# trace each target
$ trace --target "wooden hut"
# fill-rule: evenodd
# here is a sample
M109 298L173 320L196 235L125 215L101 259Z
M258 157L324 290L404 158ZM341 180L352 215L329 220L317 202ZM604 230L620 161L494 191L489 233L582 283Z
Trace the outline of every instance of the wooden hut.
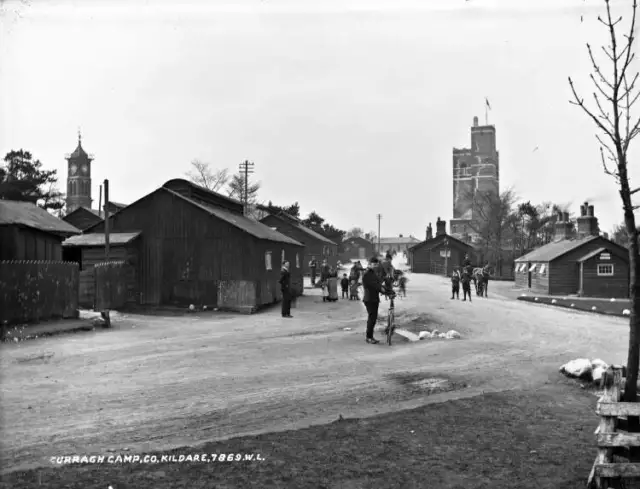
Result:
M63 217L63 220L69 223L79 229L84 230L102 221L99 211L83 207L77 207L75 210Z
M617 298L625 298L629 296L629 271L628 250L621 246L599 235L599 230L593 207L585 203L581 208L581 214L577 221L577 237L571 237L571 224L566 213L562 213L556 223L555 238L553 242L536 249L515 260L515 286L543 295L576 295L592 297Z
M85 234L69 238L62 243L64 261L78 262L80 271L79 298L80 306L90 308L94 307L95 297L95 284L94 265L106 261L105 248L105 235L101 233L85 233ZM126 262L127 268L126 277L127 299L128 304L137 304L139 296L138 284L139 242L140 232L131 232L129 233L109 233L109 260Z
M341 248L338 255L338 259L343 263L347 263L353 260L368 260L375 252L374 244L370 241L361 237L352 237L344 239L340 247Z
M0 260L31 260L62 261L62 241L70 236L80 234L79 229L32 203L6 200L0 200Z
M137 277L140 304L151 305L171 304L182 305L203 305L245 312L254 312L260 307L281 300L281 294L278 282L282 261L290 260L293 289L296 295L303 294L301 267L304 254L303 245L259 222L244 216L242 203L201 187L182 179L175 179L167 182L160 188L124 208L109 218L110 233L139 233ZM86 230L91 233L104 233L104 222Z
M319 264L326 259L330 266L336 266L338 259L338 245L324 236L303 225L301 220L284 212L278 212L278 214L270 214L260 220L260 222L298 242L303 244L305 248L305 254L302 263L302 270L304 275L309 274L308 264L314 256Z

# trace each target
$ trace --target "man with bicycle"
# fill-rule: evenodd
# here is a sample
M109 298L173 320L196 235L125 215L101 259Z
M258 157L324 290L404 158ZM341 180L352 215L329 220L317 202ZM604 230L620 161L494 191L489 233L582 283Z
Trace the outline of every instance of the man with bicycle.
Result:
M368 315L366 333L366 342L369 344L377 344L380 342L373 336L375 326L377 322L380 300L380 293L391 296L394 289L386 287L381 277L379 261L377 257L373 257L369 262L367 271L363 274L363 281L364 295L363 299Z

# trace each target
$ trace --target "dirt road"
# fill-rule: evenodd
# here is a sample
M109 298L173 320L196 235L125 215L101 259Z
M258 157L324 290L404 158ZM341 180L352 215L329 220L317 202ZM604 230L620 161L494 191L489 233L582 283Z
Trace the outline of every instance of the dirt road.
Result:
M397 303L398 312L442 324L441 330L456 329L462 333L463 340L399 343L392 347L364 344L363 304L344 300L334 304L323 304L316 290L300 300L293 319L283 321L277 308L254 316L214 314L200 317L127 317L112 330L53 337L1 346L3 443L0 464L7 470L48 464L48 457L70 454L104 454L107 450L145 452L252 433L288 429L335 420L341 413L344 417L363 416L492 391L540 385L557 372L559 364L576 357L600 358L621 364L625 358L628 323L624 319L595 316L508 300L510 284L493 282L489 299L474 298L473 304L449 300L447 282L438 276L411 276L409 297ZM459 391L430 395L402 381L402 374L414 373L426 377L445 377L468 385Z

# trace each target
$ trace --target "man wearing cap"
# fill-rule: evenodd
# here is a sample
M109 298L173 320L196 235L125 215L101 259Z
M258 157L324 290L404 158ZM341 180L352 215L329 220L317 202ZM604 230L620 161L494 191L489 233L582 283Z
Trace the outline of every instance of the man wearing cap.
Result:
M363 276L363 281L364 295L363 299L368 315L366 333L366 342L369 344L377 344L380 342L373 337L374 329L377 321L380 302L379 294L383 292L384 288L381 280L376 270L379 265L378 257L374 257L369 260L368 267Z
M281 312L283 318L292 318L290 313L291 309L292 298L291 289L291 276L289 270L289 262L285 261L282 266L281 275L279 282L281 287L282 297L282 308Z

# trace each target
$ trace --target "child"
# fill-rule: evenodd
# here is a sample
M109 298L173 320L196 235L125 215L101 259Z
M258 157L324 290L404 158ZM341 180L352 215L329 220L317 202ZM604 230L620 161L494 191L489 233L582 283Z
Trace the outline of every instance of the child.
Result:
M460 279L460 274L457 268L453 272L451 279L452 289L452 295L451 299L457 298L459 301Z
M347 297L348 295L349 281L347 277L347 273L343 274L343 278L341 279L342 297L343 299Z
M359 300L359 294L358 290L359 288L359 284L358 280L352 279L350 283L350 295L349 299L352 300Z
M471 287L470 283L471 281L471 277L468 269L467 269L463 271L463 272L461 280L462 282L463 296L463 301L466 301L467 294L469 298L469 302L473 301L472 300L471 295Z

